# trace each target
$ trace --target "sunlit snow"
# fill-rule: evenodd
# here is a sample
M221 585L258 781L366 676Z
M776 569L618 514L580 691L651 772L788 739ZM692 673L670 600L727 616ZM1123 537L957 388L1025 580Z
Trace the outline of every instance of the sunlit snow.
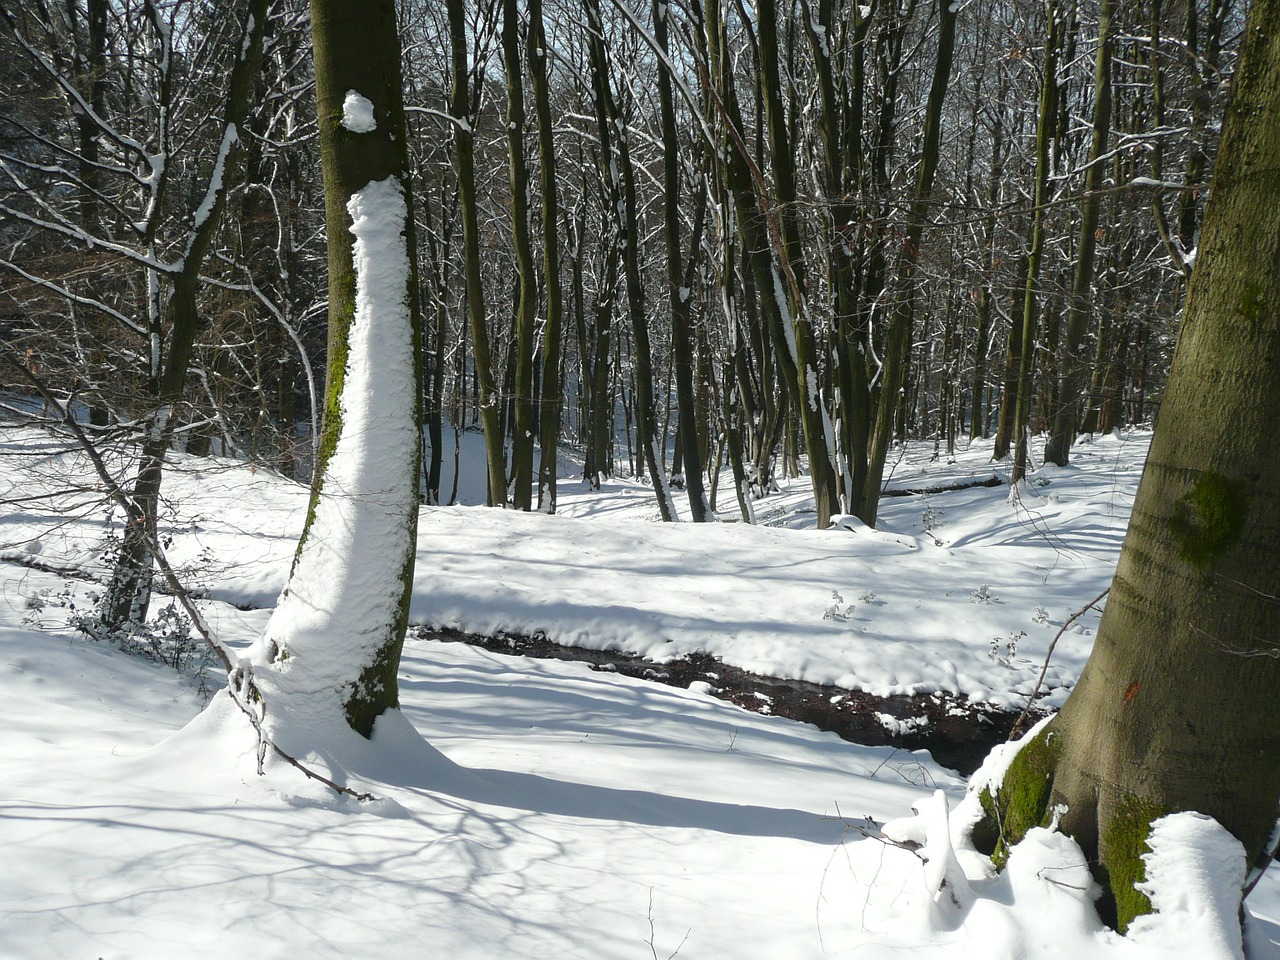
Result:
M82 456L43 433L0 426L0 497L37 496L0 517L0 682L7 718L0 760L0 841L9 854L0 878L0 958L261 958L760 958L1175 960L1232 959L1229 886L1244 876L1219 829L1201 818L1158 826L1147 873L1162 912L1125 940L1101 926L1079 848L1056 832L1033 830L998 877L965 840L974 801L960 778L924 754L857 746L790 720L746 712L697 689L675 690L570 663L511 658L456 644L410 639L401 668L402 709L380 719L372 742L338 738L302 756L308 764L379 798L360 804L273 762L257 776L254 734L242 715L219 697L203 713L191 677L87 640L65 626L98 592L110 519ZM620 478L590 492L574 463L563 464L556 517L463 506L422 509L412 621L470 629L544 630L563 642L627 648L658 659L701 649L755 670L887 691L945 688L1017 707L1030 691L1048 643L1068 615L1102 590L1114 565L1149 436L1138 432L1081 443L1068 469L1039 467L1015 504L1001 487L885 498L877 531L850 522L815 531L807 477L754 504L763 524L660 525L651 488ZM241 653L264 633L303 522L306 488L232 461L175 457L161 531L215 630ZM931 488L992 475L988 444L933 459L932 445L912 444L891 457L891 488ZM1245 943L1254 959L1280 957L1280 880L1268 873L1252 895ZM1046 683L1060 703L1088 655L1096 614L1061 639ZM476 437L464 435L462 496L483 497L483 462ZM991 640L1022 631L1016 654L991 657ZM894 838L923 845L915 853L879 837L886 821ZM823 619L838 591L848 618ZM997 776L1008 751L976 776Z

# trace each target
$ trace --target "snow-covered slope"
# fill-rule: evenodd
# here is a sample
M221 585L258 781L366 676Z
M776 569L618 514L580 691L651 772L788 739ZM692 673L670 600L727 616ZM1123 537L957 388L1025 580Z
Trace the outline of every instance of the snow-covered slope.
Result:
M90 604L107 522L94 490L14 502L74 482L93 487L79 459L28 433L6 431L0 461L11 504L0 518L0 686L7 717L0 749L0 958L423 958L919 958L1143 960L1239 955L1196 888L1213 893L1229 850L1209 829L1172 826L1152 867L1164 913L1130 941L1102 929L1091 911L1075 846L1054 834L1036 834L996 879L939 828L965 786L926 755L855 746L788 720L747 713L710 697L589 670L585 665L502 657L462 645L410 640L401 669L402 711L380 721L372 744L342 741L303 759L379 799L364 803L332 793L279 762L257 776L253 729L221 696L204 713L190 677L85 639L64 627L69 614ZM670 656L698 646L759 670L893 689L937 685L1016 703L1056 625L1104 587L1121 538L1146 439L1140 435L1086 445L1070 470L1047 472L1013 505L1001 488L887 500L882 531L803 529L803 481L759 510L778 519L777 528L658 526L647 490L619 482L594 495L565 483L561 517L532 517L465 507L425 511L414 617L470 628L542 629L561 639ZM170 551L211 596L204 608L226 641L242 648L262 633L302 522L303 488L242 466L181 460L171 479ZM1251 898L1250 956L1280 958L1280 880L1267 876ZM980 449L949 466L909 449L894 485L934 485L989 471ZM877 838L876 824L906 816L914 802L924 814L916 826L931 861ZM1086 656L1090 635L1065 636L1053 676L1060 698ZM936 899L938 876L951 876L960 906Z

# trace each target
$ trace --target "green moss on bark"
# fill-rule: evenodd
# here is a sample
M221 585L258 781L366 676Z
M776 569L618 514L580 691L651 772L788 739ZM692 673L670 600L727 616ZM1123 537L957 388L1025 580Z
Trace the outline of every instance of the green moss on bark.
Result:
M1146 879L1143 855L1151 852L1147 842L1153 821L1169 811L1160 805L1130 796L1122 801L1102 825L1100 839L1100 855L1106 871L1108 885L1115 904L1117 928L1123 935L1136 917L1151 913L1153 909L1150 899L1135 887Z
M1169 520L1169 527L1178 542L1182 559L1196 566L1205 566L1225 552L1242 534L1245 524L1246 499L1240 485L1215 472L1205 472L1198 477L1191 489L1178 501Z
M1054 773L1061 750L1061 739L1050 726L1023 746L1012 761L999 788L993 793L986 787L979 796L986 815L974 829L974 843L977 848L990 853L993 861L999 868L1004 866L1013 847L1034 827L1048 825L1051 820L1050 801Z

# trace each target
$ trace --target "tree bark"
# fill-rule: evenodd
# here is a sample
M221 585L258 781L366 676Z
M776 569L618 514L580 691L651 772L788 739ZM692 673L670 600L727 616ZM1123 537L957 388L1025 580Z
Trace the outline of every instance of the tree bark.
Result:
M220 223L235 176L241 127L248 110L252 79L260 61L267 11L267 0L251 0L242 29L240 51L231 72L222 121L223 135L202 206L194 213L179 271L173 278L173 288L164 310L152 309L152 352L149 388L154 407L147 417L139 469L131 494L143 521L128 523L101 609L102 625L110 630L145 620L150 603L153 565L152 545L157 541L157 521L164 464L177 425L176 406L182 399L196 335L201 321L198 299L201 282L200 273ZM159 279L153 277L154 301L159 301ZM168 349L162 358L159 352L162 342Z
M762 86L772 169L778 206L766 211L778 262L770 285L761 292L777 299L779 316L776 334L782 368L787 372L789 384L796 392L815 501L818 528L825 528L840 505L834 431L823 401L819 375L819 353L806 302L805 266L796 207L796 182L795 163L781 93L775 0L757 0L757 35L761 67L758 77Z
M493 375L492 359L482 280L474 154L475 124L469 86L467 25L463 0L446 0L450 37L452 91L450 108L454 122L454 143L458 167L458 184L462 223L464 270L467 308L473 343L472 351L479 412L485 443L488 484L487 500L488 506L504 506L506 502L506 483L502 433L499 424L499 400Z
M927 103L921 162L910 211L906 237L899 258L898 292L885 348L883 383L868 459L868 473L860 517L869 525L874 526L887 454L901 394L905 384L905 369L908 363L918 294L916 276L925 224L940 152L942 112L950 76L954 43L957 5L946 0L938 3L939 17L938 47L931 87Z
M1061 13L1057 0L1048 0L1046 6L1047 30L1036 139L1036 179L1031 246L1028 256L1021 327L1021 352L1019 361L1016 399L1014 403L1013 438L1015 445L1015 460L1010 482L1015 484L1025 477L1028 460L1032 368L1035 355L1039 313L1039 277L1045 242L1045 221L1049 178L1050 148L1057 116L1058 86L1058 48L1062 41Z
M1173 368L1114 582L1091 658L1065 707L1040 736L1022 749L988 808L1000 828L1014 825L1009 815L1021 805L1020 829L1003 831L1006 846L1065 803L1059 826L1078 840L1108 886L1120 930L1152 907L1137 889L1152 818L1191 809L1214 818L1242 842L1250 864L1265 862L1280 795L1280 651L1275 632L1277 551L1280 547L1280 434L1274 427L1280 412L1280 241L1280 180L1274 173L1280 154L1280 0L1256 0L1249 10L1241 67L1238 71Z
M678 138L669 63L668 18L671 7L667 0L653 0L652 7L655 40L661 53L658 68L658 86L663 158L663 218L671 331L679 421L678 437L684 466L685 485L693 522L700 523L714 519L707 501L703 479L703 467L698 443L697 410L694 386L695 368L691 286L685 281L679 211L680 186ZM690 255L692 261L698 240L695 236ZM700 214L705 208L705 200L700 197Z
M616 154L611 157L602 139L603 162L609 164L610 195L621 200L611 206L611 212L618 220L617 242L620 246L629 315L634 343L636 432L638 450L651 476L662 520L673 522L678 516L666 477L665 456L659 446L666 438L657 436L652 359L639 258L640 232L633 167L628 136L610 83L599 0L583 0L587 21L589 52L598 119L602 119L602 129L611 128Z
M512 233L517 281L514 351L512 473L512 504L515 509L529 511L532 506L534 415L533 404L534 355L533 344L538 298L529 230L529 177L524 148L525 124L524 99L518 27L519 17L516 0L503 0L501 37L507 88L507 127Z
M542 257L546 288L546 315L542 341L541 389L539 395L539 454L537 506L540 511L550 514L556 513L557 487L557 458L562 396L560 368L562 349L563 306L558 231L559 207L553 128L547 72L548 57L541 0L528 0L529 22L527 55L533 88L538 135L542 213Z
M318 121L325 197L329 275L329 358L324 421L308 516L285 593L266 630L267 658L281 668L271 683L284 692L322 700L335 687L346 722L359 734L370 737L376 717L398 704L397 670L406 629L414 569L422 447L422 328L396 14L394 0L315 0L311 3ZM371 116L360 120L350 107L353 96L363 98ZM362 568L350 569L357 556Z

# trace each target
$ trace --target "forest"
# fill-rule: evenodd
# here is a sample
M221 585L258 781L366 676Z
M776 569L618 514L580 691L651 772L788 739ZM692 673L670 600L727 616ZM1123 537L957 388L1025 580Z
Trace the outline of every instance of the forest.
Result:
M810 463L820 525L839 512L873 523L888 448L895 438L932 438L948 456L964 438L994 436L1000 456L1033 429L1055 425L1055 462L1067 462L1072 434L1148 422L1160 396L1191 264L1244 12L1239 4L966 3L962 10L925 2L709 8L634 10L611 1L522 9L491 4L398 5L421 306L428 502L451 502L439 479L457 432L482 428L491 450L492 502L554 510L554 470L534 481L532 440L549 467L558 442L582 449L587 476L651 476L663 518L705 519L710 508L750 515L750 497ZM57 390L87 407L93 426L136 430L160 399L177 402L169 428L185 450L244 456L306 479L324 408L327 289L324 218L307 5L279 2L255 9L252 37L232 4L111 4L12 4L4 34L4 338ZM234 53L252 40L257 60L227 88ZM733 490L711 489L721 466L732 466Z
M1280 793L1275 549L1280 545L1280 446L1269 423L1280 405L1280 3L1224 0L791 0L550 0L10 0L0 12L0 685L22 710L0 800L0 832L30 863L0 884L0 956L161 956L210 942L214 953L498 956L1116 956L1280 957L1280 880L1272 869ZM772 869L793 889L774 904Z

